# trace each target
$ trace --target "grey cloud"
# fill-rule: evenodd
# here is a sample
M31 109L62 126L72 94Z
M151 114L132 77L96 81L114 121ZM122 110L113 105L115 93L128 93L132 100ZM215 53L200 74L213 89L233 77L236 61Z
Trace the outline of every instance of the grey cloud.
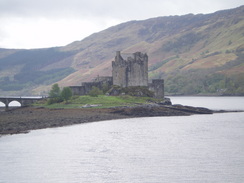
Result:
M108 17L108 16L121 19L136 18L149 18L155 16L160 16L181 14L194 12L198 10L203 11L207 9L211 10L212 9L220 7L220 9L227 7L234 7L238 6L242 4L242 0L214 0L216 1L208 0L169 0L124 0L0 0L0 16L15 16L58 17L73 17L77 16L94 17Z
M82 27L81 31L77 33L78 39L82 39L80 32L91 32L99 29L101 30L109 26L131 20L139 20L161 16L175 15L179 15L191 13L210 13L218 10L234 8L243 5L243 0L173 0L0 0L0 47L23 47L24 44L28 49L33 41L26 35L34 33L30 29L38 24L44 27L48 26L52 29L63 32L67 26L68 28L72 25L74 30L78 27ZM49 42L49 38L53 40L55 37L48 32L46 34L47 40L45 41ZM58 22L63 22L59 28L50 25L54 25ZM73 19L78 24L71 25L64 22L72 22ZM42 30L35 30L40 34L44 34ZM67 37L72 34L63 33ZM17 39L24 36L26 36L24 39ZM47 20L50 22L46 24L42 22L47 22Z

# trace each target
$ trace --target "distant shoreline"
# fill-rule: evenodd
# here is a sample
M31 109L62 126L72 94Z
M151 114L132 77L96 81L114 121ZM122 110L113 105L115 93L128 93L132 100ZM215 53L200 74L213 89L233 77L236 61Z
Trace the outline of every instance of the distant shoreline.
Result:
M75 124L79 124L91 122L96 122L108 120L123 119L130 118L143 117L166 116L184 116L196 114L212 114L216 112L239 112L237 111L213 111L206 108L191 107L187 106L177 105L170 105L166 106L162 105L142 105L134 107L124 107L104 108L100 109L96 108L70 109L49 109L41 107L27 107L10 109L9 111L0 111L0 135L7 135L12 134L27 133L32 130L66 126Z

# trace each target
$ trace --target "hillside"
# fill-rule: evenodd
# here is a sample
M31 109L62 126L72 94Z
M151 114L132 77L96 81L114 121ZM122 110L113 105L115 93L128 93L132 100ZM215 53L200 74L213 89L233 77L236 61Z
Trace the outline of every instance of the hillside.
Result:
M0 49L0 93L17 93L24 94L28 93L39 94L48 89L51 84L58 81L61 86L78 85L83 81L89 81L97 75L111 75L111 62L113 59L116 51L120 50L125 58L129 54L137 51L146 52L149 57L149 74L150 78L164 78L166 86L166 93L175 94L217 94L240 95L244 95L244 6L235 9L219 11L215 13L205 15L201 14L196 15L190 14L182 16L173 16L152 18L147 20L126 22L94 34L80 41L74 42L64 47L42 49L26 50L18 50Z

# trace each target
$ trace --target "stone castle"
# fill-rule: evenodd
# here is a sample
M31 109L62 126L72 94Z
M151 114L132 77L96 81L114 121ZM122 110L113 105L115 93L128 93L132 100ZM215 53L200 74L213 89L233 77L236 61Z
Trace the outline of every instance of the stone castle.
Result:
M157 98L164 98L164 80L162 79L156 79L152 80L152 84L148 82L148 58L147 54L144 54L140 52L133 53L133 57L129 57L125 61L121 55L120 51L117 51L116 54L115 59L112 63L112 77L110 76L105 76L101 77L99 76L92 82L85 82L80 86L70 86L74 95L87 95L91 90L93 86L97 87L100 89L102 89L104 85L110 87L114 85L122 87L127 87L136 86L147 87L150 91L154 92L154 97Z

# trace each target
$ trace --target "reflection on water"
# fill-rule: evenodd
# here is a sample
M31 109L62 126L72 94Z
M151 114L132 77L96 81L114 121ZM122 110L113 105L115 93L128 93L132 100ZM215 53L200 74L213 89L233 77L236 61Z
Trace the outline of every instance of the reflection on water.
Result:
M198 115L179 117L164 117L142 118L118 120L84 124L67 127L33 131L28 134L24 134L9 136L2 136L0 139L0 182L23 183L47 183L106 182L137 183L145 182L149 183L162 182L232 182L238 183L244 182L244 120L244 113L224 113L226 114L203 115Z

